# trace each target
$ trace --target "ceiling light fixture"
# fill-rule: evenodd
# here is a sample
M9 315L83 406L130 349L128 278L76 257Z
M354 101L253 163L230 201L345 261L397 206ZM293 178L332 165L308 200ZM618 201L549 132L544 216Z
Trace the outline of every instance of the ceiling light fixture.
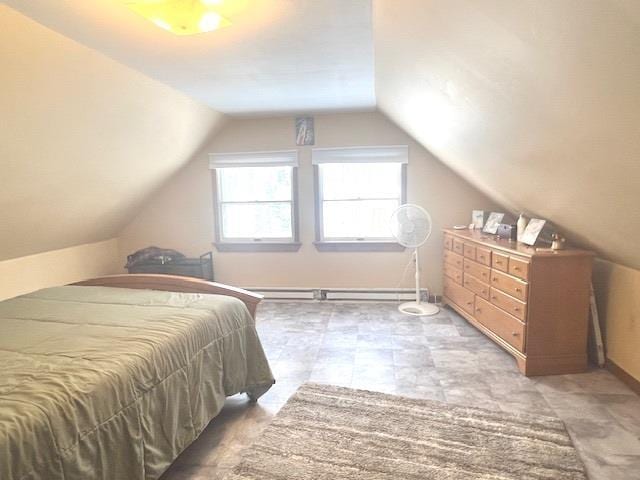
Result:
M126 2L128 8L139 14L161 28L177 35L190 35L213 31L231 25L230 21L222 16L216 10L225 0L130 0Z

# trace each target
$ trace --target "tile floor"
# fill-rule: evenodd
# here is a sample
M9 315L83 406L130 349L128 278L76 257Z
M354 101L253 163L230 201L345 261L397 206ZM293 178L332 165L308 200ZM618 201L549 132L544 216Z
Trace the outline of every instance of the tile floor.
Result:
M250 405L242 395L229 398L221 413L163 476L162 480L196 480L221 478L239 460L241 451L249 446L291 394L305 381L334 384L501 410L558 416L565 422L588 471L590 480L640 480L640 398L607 371L595 369L586 374L527 378L518 373L513 359L448 308L433 317L412 318L400 315L392 303L262 302L258 312L257 327L278 383L255 405Z

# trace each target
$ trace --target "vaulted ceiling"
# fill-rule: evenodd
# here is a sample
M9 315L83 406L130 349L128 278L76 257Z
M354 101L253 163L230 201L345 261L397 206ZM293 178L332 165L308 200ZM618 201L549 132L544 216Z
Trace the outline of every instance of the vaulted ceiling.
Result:
M148 196L183 166L223 121L223 117L211 109L96 52L47 29L0 3L0 260L112 238L127 224Z
M55 1L7 0L8 4L39 22L183 92L222 113L247 115L307 111L326 111L375 108L371 0L224 0L219 2L222 14L232 22L231 26L210 33L190 36L175 36L161 29L124 6L129 0L73 0Z
M8 4L47 26L225 113L244 115L377 108L474 185L510 209L550 219L575 240L620 263L640 269L640 206L640 3L636 0L352 0L232 0L244 7L231 15L234 26L203 36L173 37L122 8L123 0L68 0L57 2L8 0ZM180 117L171 117L171 105L157 106L148 92L162 87L141 76L135 90L149 101L145 102L132 93L96 101L97 90L78 86L76 92L91 99L86 107L133 119L117 128L97 115L84 117L78 105L79 128L66 133L81 141L98 130L114 140L116 155L97 156L87 145L76 152L58 148L62 130L47 131L46 119L22 116L20 107L9 101L8 118L17 118L12 127L14 134L34 120L44 133L42 143L18 147L36 159L38 150L48 156L46 162L12 165L20 173L8 180L26 182L34 171L60 170L64 155L72 155L77 169L70 171L68 183L36 178L34 190L53 200L79 183L88 205L74 216L65 215L58 227L51 224L52 211L24 226L16 219L4 223L0 234L18 230L26 239L38 224L62 230L77 228L78 218L86 222L84 238L103 236L117 227L151 189L187 161L209 128L213 131L220 118L215 111L183 104ZM43 68L28 70L26 59L12 58L11 38L7 36L0 53L25 71L42 106L67 100L33 79L50 74ZM98 68L80 54L75 71L64 74L54 69L54 87L60 82L95 83L86 76L89 68ZM91 187L114 193L108 203L121 203L107 211L92 195ZM197 133L176 146L171 131L184 129L185 120ZM147 138L149 118L161 118L156 143ZM150 177L137 186L125 173L132 168ZM109 74L123 93L129 80ZM18 157L15 151L0 151L3 161ZM41 199L27 193L33 212ZM10 200L0 196L3 218ZM55 65L59 59L41 58L45 65ZM102 180L108 171L124 174ZM157 173L150 159L161 158ZM116 113L106 108L121 104ZM38 44L31 51L38 60ZM74 204L71 196L62 205Z
M640 83L640 2L633 0L376 0L374 14L377 101L380 109L450 167L505 206L551 220L574 239L613 260L639 269L640 265Z

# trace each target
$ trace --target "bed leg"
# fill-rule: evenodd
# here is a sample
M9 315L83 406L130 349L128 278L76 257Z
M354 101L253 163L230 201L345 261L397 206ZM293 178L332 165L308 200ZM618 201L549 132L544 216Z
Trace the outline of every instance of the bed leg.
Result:
M258 385L251 387L246 390L246 393L251 403L256 403L261 396L265 393L271 388L272 384L264 384L262 385Z

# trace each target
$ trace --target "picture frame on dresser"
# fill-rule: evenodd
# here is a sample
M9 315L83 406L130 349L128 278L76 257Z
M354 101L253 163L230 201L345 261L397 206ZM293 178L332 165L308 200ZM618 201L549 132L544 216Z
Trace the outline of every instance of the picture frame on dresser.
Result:
M491 212L482 230L485 233L496 235L497 231L500 224L503 220L505 215L504 213L496 212Z
M532 218L528 223L521 237L520 241L525 244L530 246L534 246L538 239L546 224L546 220L540 219Z
M484 226L485 216L485 211L481 210L473 210L472 213L472 222L471 222L475 229L481 230Z

